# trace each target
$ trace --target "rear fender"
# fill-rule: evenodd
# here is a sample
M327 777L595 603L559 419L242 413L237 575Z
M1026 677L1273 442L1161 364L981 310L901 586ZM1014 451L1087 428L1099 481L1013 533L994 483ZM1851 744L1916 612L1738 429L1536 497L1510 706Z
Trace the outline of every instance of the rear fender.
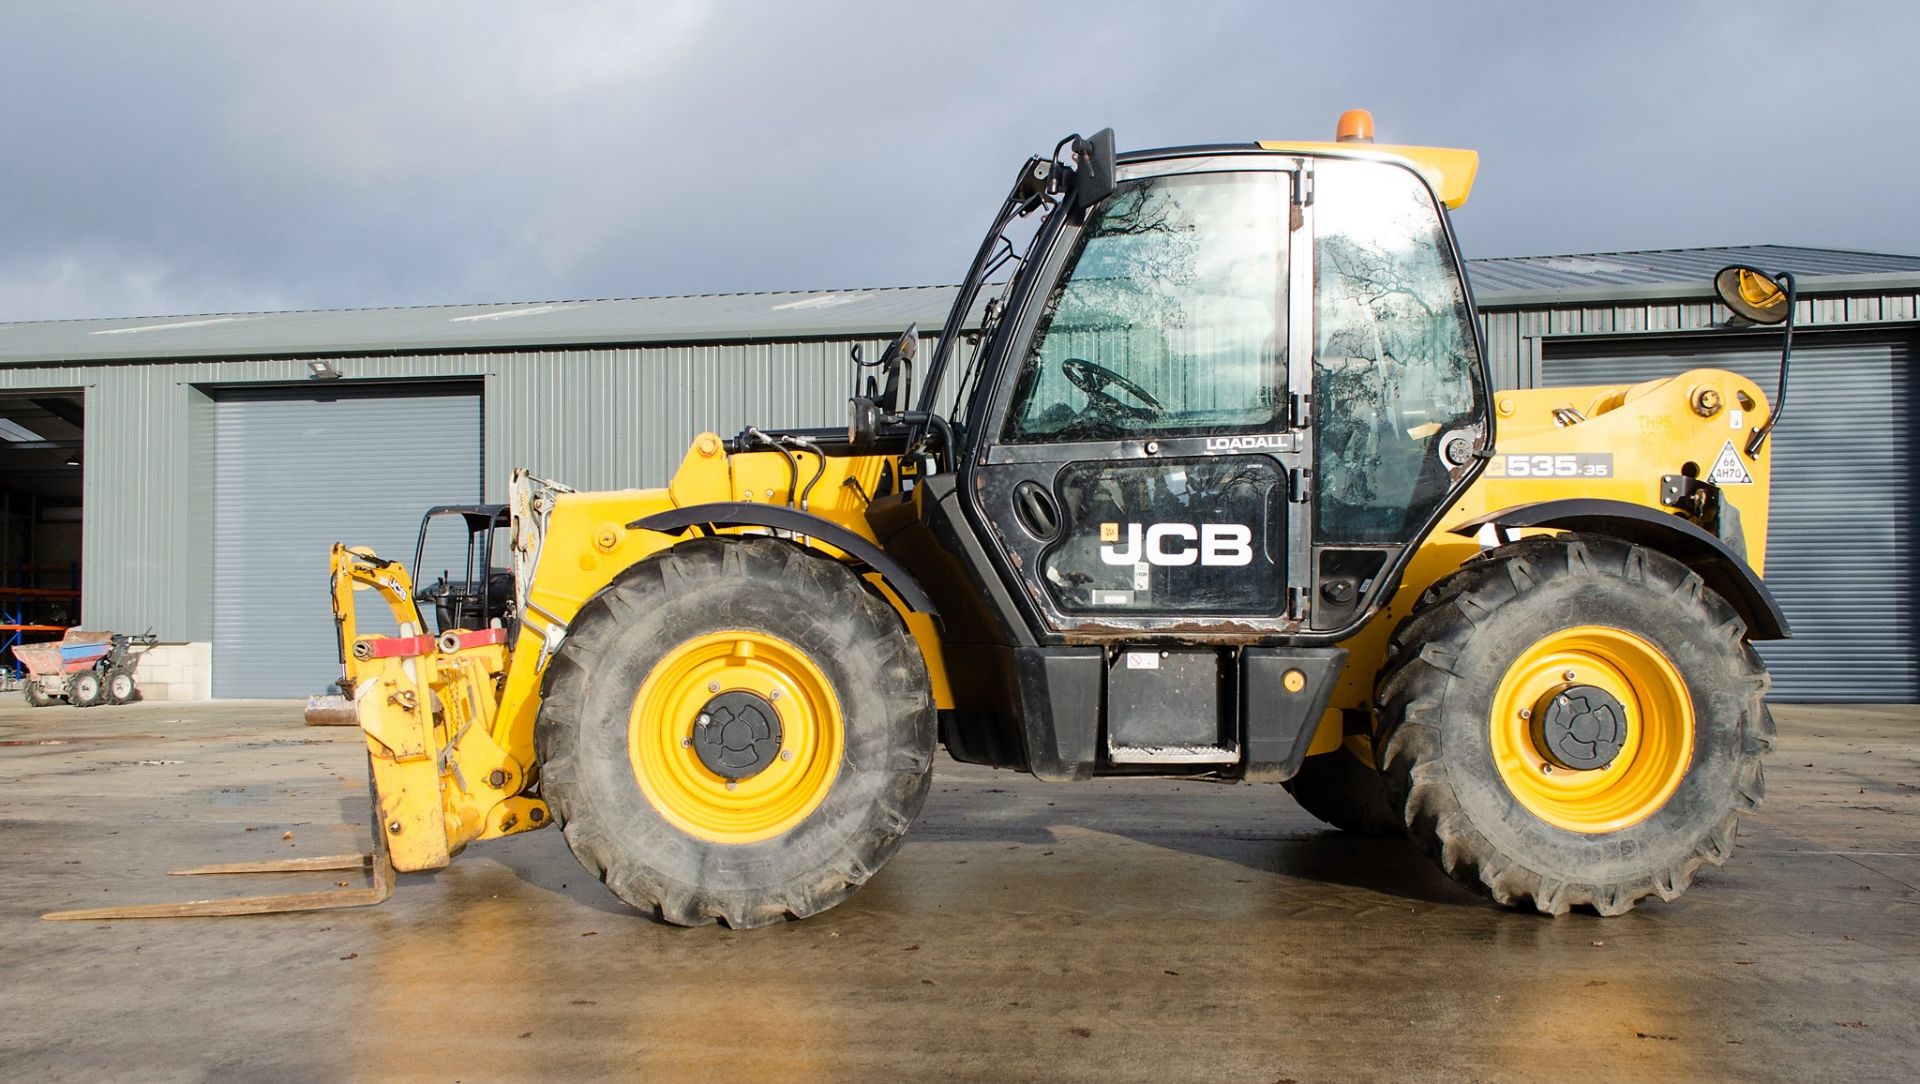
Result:
M1622 501L1583 498L1546 501L1512 506L1453 525L1452 533L1469 537L1492 525L1496 530L1535 528L1602 534L1654 549L1684 563L1733 606L1747 625L1747 638L1754 641L1785 639L1792 636L1786 617L1775 599L1751 566L1721 539L1678 515Z

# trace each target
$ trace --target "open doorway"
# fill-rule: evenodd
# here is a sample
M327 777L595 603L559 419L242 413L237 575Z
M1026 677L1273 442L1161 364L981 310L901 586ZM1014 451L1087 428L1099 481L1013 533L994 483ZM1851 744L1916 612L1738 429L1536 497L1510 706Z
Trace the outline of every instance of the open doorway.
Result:
M84 395L81 391L0 392L0 683L19 676L11 645L58 639L66 627L78 624L80 611L84 422Z

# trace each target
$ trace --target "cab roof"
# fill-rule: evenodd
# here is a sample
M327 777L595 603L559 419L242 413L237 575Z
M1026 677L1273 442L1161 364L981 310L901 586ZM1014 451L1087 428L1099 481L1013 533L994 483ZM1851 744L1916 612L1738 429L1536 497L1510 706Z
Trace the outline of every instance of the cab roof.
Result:
M1448 208L1457 209L1467 201L1477 173L1478 152L1466 149L1378 143L1363 141L1299 141L1260 141L1253 143L1206 144L1137 150L1119 154L1118 161L1125 163L1190 155L1231 153L1258 150L1281 153L1404 163L1421 173Z
M1263 150L1314 155L1403 160L1422 173L1445 204L1451 209L1457 209L1467 201L1477 173L1479 154L1475 150L1411 145L1384 144L1356 141L1262 141L1258 144Z

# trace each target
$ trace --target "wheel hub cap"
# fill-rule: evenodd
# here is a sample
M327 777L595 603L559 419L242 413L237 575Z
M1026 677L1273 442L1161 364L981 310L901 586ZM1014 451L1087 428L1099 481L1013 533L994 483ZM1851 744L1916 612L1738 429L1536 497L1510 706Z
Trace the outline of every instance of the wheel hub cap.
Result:
M713 698L702 708L693 728L693 747L702 764L716 775L732 780L749 779L768 767L779 755L783 736L779 714L772 704L757 694L744 691L729 691Z
M1620 700L1605 690L1589 685L1570 685L1544 698L1533 712L1533 740L1541 755L1559 767L1574 770L1593 770L1605 768L1618 756L1627 738L1626 710Z

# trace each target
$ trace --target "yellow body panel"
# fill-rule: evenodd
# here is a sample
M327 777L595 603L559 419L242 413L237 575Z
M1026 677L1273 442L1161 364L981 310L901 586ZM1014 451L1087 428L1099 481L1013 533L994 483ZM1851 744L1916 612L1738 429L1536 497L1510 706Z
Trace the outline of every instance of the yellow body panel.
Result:
M1693 463L1703 479L1711 473L1717 460L1731 448L1752 482L1723 486L1723 495L1739 511L1750 566L1762 573L1766 548L1771 446L1764 446L1755 459L1740 451L1750 431L1767 420L1769 408L1758 387L1748 379L1724 370L1701 369L1645 384L1501 391L1494 396L1497 443L1487 469L1411 559L1401 585L1383 611L1346 643L1350 656L1331 702L1334 709L1371 710L1375 679L1384 665L1387 640L1428 587L1480 552L1480 541L1451 533L1449 527L1515 505L1571 498L1603 498L1659 509L1661 478ZM1508 456L1545 457L1548 468L1562 462L1552 456L1610 454L1610 477L1514 476ZM1341 746L1340 715L1333 710L1323 720L1310 752L1326 752ZM1705 417L1692 406L1708 388L1718 393L1719 410ZM1579 412L1586 420L1563 426L1554 416L1563 407Z
M1410 163L1426 177L1430 185L1448 207L1457 209L1467 201L1477 173L1479 157L1476 151L1465 149L1355 142L1293 141L1260 141L1259 146L1265 150L1315 155L1330 154L1357 157L1398 159Z
M825 457L802 451L793 470L784 456L770 450L728 455L716 434L697 436L669 485L661 489L552 493L530 579L522 623L510 653L504 643L446 653L436 649L400 657L354 658L358 636L353 594L373 590L390 609L403 637L425 632L406 570L361 549L336 546L333 553L334 602L357 716L372 755L376 788L396 870L438 869L469 842L544 826L549 816L543 802L519 794L537 776L534 733L544 672L555 647L582 606L624 570L682 539L626 526L630 522L672 508L734 500L787 505L791 490L797 507L804 492L807 510L875 542L864 509L886 466L898 474L898 461L882 456ZM866 577L899 612L925 657L936 707L953 706L934 620L909 609L875 574ZM805 543L835 558L843 553L811 538Z
M542 645L548 628L563 629L586 603L621 571L682 539L653 531L625 529L625 524L671 508L727 501L746 501L786 506L794 478L783 455L770 451L727 454L719 436L708 432L696 437L667 488L563 494L555 496L527 598L527 610L504 688L495 737L509 751L531 757L533 725L538 712L540 676L548 659ZM798 489L806 494L806 510L872 541L877 541L864 516L867 502L888 462L898 474L899 464L883 456L824 457L804 452L797 454ZM953 706L935 627L929 616L910 611L873 573L866 578L899 610L925 656L937 708ZM807 544L833 557L844 555L816 539ZM756 529L740 528L722 533L747 533Z

